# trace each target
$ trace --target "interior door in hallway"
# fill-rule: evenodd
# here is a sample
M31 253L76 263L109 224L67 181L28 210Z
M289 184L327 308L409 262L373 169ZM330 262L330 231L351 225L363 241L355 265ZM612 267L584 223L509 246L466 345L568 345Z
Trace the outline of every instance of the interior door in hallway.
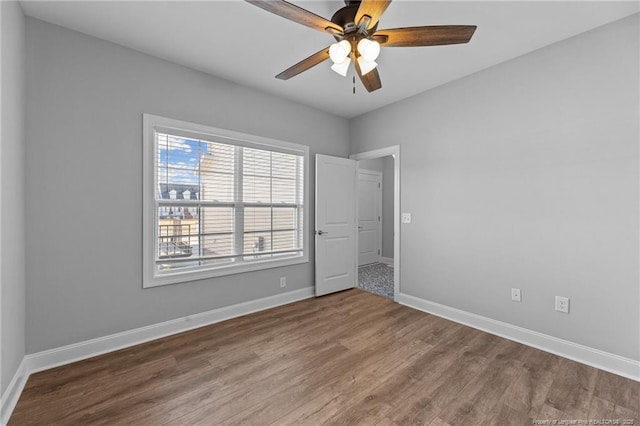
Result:
M382 176L380 172L360 169L358 171L358 265L362 265L379 262L381 254L381 217L382 205L381 188Z
M355 287L357 278L356 271L355 222L356 160L316 154L316 217L315 238L316 278L315 289L318 296Z

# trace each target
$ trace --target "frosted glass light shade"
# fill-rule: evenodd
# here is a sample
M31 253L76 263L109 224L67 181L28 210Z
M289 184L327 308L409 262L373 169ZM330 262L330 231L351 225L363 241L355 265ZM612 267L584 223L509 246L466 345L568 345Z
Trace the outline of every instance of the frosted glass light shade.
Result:
M334 63L331 67L332 71L333 70L344 77L346 77L351 60L349 57L346 57L344 61L340 63Z
M377 41L364 38L358 42L357 49L361 56L365 58L366 60L372 62L376 60L379 55L380 51L380 45Z
M347 40L343 40L339 42L332 44L329 49L329 54L331 59L335 64L339 64L345 61L351 51L351 45Z
M377 63L374 61L370 61L366 60L363 56L361 56L357 59L361 72L362 75L365 75L377 67Z

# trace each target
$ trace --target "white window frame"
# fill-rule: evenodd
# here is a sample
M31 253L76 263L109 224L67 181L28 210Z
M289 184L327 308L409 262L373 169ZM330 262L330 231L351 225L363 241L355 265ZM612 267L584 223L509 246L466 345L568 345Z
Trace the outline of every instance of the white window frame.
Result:
M309 147L303 145L197 124L144 113L143 118L143 276L143 288L147 288L247 272L287 266L309 262ZM174 134L181 136L246 147L288 153L303 156L304 169L303 174L303 234L302 255L294 257L255 260L222 265L214 265L186 271L175 271L159 272L156 267L155 245L157 228L156 172L157 158L155 149L156 139L156 132Z

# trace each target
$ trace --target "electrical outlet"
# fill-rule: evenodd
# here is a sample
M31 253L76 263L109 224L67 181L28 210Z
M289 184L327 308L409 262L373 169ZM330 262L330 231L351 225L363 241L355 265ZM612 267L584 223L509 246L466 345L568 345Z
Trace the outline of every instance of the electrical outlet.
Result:
M282 288L286 287L286 277L280 277L280 288Z
M511 297L512 301L522 302L521 301L521 290L517 288L512 288L511 291Z
M561 312L569 314L569 307L570 299L566 297L559 296L555 296L555 310Z
M402 213L401 218L401 222L405 224L407 224L411 223L412 218L411 217L411 213Z

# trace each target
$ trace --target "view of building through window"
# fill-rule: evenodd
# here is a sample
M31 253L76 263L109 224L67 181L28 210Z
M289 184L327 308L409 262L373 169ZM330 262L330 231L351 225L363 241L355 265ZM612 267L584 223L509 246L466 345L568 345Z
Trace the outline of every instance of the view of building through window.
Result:
M210 265L219 265L290 256L301 256L303 247L303 156L267 150L201 140L190 139L163 133L156 133L156 203L157 207L156 262L158 270L179 270Z

